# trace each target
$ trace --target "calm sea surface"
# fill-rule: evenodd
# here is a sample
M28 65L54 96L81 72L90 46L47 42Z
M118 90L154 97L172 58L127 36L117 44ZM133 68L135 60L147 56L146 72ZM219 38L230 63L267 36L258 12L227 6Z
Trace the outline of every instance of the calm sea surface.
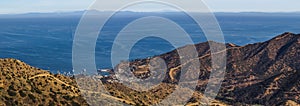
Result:
M72 46L74 33L81 16L79 15L68 15L64 16L63 14L59 16L48 14L47 15L39 14L38 16L32 15L12 15L10 16L0 15L0 58L17 58L33 66L52 71L54 73L58 71L65 72L72 71ZM300 33L300 15L297 13L217 13L216 16L223 31L226 42L234 43L238 45L244 45L252 43L265 41L284 32ZM101 37L97 41L96 54L96 60L97 68L112 68L110 60L110 52L114 39L121 29L130 22L141 17L154 15L168 18L177 23L188 32L195 43L206 41L204 34L190 18L181 13L132 13L127 12L123 13L119 13L110 19L102 31ZM176 49L169 43L161 38L148 37L138 42L132 49L130 56L131 59L140 58L161 54ZM176 39L175 35L172 39Z

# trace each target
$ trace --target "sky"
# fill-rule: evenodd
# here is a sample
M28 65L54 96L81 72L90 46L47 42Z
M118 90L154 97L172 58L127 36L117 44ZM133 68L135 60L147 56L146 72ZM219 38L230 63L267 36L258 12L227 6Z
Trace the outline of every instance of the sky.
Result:
M0 3L0 14L16 14L20 13L43 12L61 12L76 11L80 11L87 10L94 1L95 0L1 0ZM300 0L203 0L210 9L214 12L299 12L300 10ZM168 10L168 8L157 6L150 5L148 6L142 6L134 8L133 9L132 11L164 11ZM196 8L197 8L197 4L194 4L190 6ZM115 5L112 2L111 5ZM109 0L104 1L109 2Z

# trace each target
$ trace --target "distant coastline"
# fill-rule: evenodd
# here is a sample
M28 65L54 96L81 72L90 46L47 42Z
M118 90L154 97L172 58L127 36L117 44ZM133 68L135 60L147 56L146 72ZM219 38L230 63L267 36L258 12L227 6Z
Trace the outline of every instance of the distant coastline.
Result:
M87 11L95 13L110 13L114 11L105 11L89 10L85 10L83 11L71 11L53 12L37 12L19 13L3 13L1 14L0 12L0 16L34 16L40 16L45 15L43 16L52 15L60 15L64 16L73 15L81 15ZM287 14L296 15L300 15L300 11L288 12L265 12L247 11L242 11L240 12L211 12L215 14L215 15L224 14L230 14L234 15L238 14L243 15L282 15ZM141 14L139 13L182 13L182 11L163 11L145 12L127 11L119 11L119 13L137 13ZM193 13L202 13L200 12L190 12Z

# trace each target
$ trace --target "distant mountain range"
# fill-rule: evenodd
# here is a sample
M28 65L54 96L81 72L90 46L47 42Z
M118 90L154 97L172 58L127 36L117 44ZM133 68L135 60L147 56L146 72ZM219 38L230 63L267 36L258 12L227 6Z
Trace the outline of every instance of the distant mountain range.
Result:
M106 11L88 10L84 10L86 11L81 11L63 12L50 12L46 13L38 12L25 13L15 14L0 14L0 18L20 18L37 17L60 17L77 16L82 16L85 12L89 11L91 13L98 14L111 12L113 11ZM214 12L215 15L242 15L259 16L281 16L285 15L298 16L300 15L300 12ZM128 14L145 14L162 13L170 13L174 14L179 13L183 13L179 11L167 11L147 12L143 12L125 11L119 11L119 13ZM191 12L194 13L200 13L198 12Z
M227 55L226 74L220 91L216 99L212 105L280 105L295 106L300 105L300 34L295 34L286 32L268 41L243 46L239 46L234 44L227 43ZM164 54L152 57L160 57L166 61L167 71L163 83L147 92L142 92L131 89L118 82L107 82L107 80L102 80L108 91L112 96L95 92L91 92L83 88L78 89L74 78L65 76L58 74L55 75L40 69L32 67L18 60L12 59L0 59L0 95L0 100L2 104L11 105L22 105L26 104L31 105L87 105L86 101L80 96L82 95L100 98L88 103L97 104L97 100L106 100L103 98L110 98L127 104L136 105L148 105L156 103L164 99L168 94L172 93L174 87L176 87L176 82L181 79L177 77L180 73L180 69L188 64L180 64L179 57L176 50ZM210 63L211 59L211 54L208 42L194 44L199 54L198 58L201 64L199 69L186 68L189 70L200 72L199 81L196 91L187 105L198 105L202 104L200 100L207 83L212 68ZM143 70L138 73L133 72L136 76L140 76L144 73L148 73L149 69L144 68L149 64L149 58L145 59L137 59L129 64L137 66L136 70ZM101 83L91 79L96 84L84 83L88 86L96 86ZM82 77L76 77L77 81L84 80ZM177 49L183 49L189 46L185 46ZM108 101L100 103L110 103L109 99ZM211 42L217 45L221 43ZM191 77L187 75L186 77Z

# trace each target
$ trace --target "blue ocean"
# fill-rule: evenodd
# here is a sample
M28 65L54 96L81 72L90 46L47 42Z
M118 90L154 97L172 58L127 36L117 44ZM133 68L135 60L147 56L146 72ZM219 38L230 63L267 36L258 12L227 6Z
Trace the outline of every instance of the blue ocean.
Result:
M75 31L83 12L77 12L75 13L37 13L27 14L5 15L0 15L0 58L14 58L19 59L33 66L50 71L54 73L58 71L63 72L68 72L72 71L72 45ZM265 41L277 35L287 32L300 33L300 13L252 13L215 13L217 19L223 32L226 42L242 45ZM97 40L96 49L96 59L97 68L111 68L112 66L110 60L111 53L110 52L113 40L122 28L130 22L141 17L153 15L165 17L171 19L185 29L191 37L194 43L198 43L207 41L202 31L197 26L186 14L173 12L165 13L145 13L121 12L112 17L106 24L102 30L101 37ZM168 52L175 49L169 42L160 38L149 37L139 41L131 50L130 59L143 58Z

